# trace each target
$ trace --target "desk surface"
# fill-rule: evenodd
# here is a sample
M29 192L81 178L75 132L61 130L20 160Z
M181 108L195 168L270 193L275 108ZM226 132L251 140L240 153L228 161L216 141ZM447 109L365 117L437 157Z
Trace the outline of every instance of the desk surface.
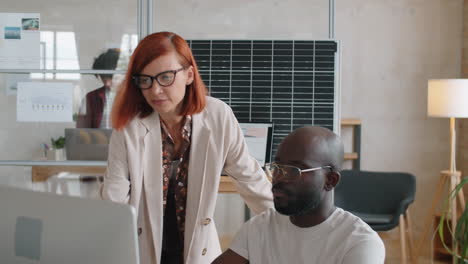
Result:
M107 166L107 161L92 161L70 160L59 161L49 160L2 160L4 161L0 161L0 166L79 166L94 167L94 166L98 167Z
M63 171L72 173L96 175L102 175L106 169L107 163L106 161L87 161L67 160L63 161L43 160L5 160L0 162L0 166L32 166L32 182L42 182L47 180L51 176ZM230 177L226 176L222 176L220 182L220 192L225 193L236 193L236 189Z

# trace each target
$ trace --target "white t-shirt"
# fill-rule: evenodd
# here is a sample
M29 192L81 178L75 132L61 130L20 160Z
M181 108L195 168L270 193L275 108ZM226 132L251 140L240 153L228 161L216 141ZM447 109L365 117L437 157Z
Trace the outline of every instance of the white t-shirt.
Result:
M232 242L230 249L249 260L250 264L294 264L298 263L319 264L384 264L385 250L384 245L378 234L358 217L337 207L330 217L319 225L306 228L300 228L291 223L288 216L282 215L272 208L245 223Z

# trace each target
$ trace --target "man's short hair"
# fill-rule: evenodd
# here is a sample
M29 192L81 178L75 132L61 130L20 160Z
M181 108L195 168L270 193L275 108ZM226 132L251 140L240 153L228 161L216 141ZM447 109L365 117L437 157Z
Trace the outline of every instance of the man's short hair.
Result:
M102 53L97 57L94 60L92 67L93 70L115 70L117 66L117 63L120 55L120 51L121 50L113 48L115 49L109 49L105 52ZM112 74L95 74L96 77L100 76L102 78L112 78Z

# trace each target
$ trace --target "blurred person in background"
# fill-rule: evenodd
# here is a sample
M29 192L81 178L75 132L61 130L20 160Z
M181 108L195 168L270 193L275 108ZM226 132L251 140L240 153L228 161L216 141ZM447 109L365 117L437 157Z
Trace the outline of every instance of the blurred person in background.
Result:
M77 120L77 128L111 128L111 124L110 115L115 95L115 87L120 83L115 80L119 75L107 74L96 74L95 76L102 81L103 86L87 93L81 104ZM120 49L108 49L107 51L99 55L94 61L92 68L94 70L115 70L116 68L120 53Z

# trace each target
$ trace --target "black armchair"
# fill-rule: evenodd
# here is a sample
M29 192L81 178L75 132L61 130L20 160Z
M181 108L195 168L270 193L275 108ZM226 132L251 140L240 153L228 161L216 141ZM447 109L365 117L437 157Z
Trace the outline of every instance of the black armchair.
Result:
M348 170L341 171L341 179L334 192L335 205L344 209L358 216L372 228L376 231L388 231L400 225L400 237L402 249L402 263L406 263L406 236L408 236L410 253L414 258L411 224L409 216L408 208L415 198L416 183L415 176L409 173L393 172L379 172Z

